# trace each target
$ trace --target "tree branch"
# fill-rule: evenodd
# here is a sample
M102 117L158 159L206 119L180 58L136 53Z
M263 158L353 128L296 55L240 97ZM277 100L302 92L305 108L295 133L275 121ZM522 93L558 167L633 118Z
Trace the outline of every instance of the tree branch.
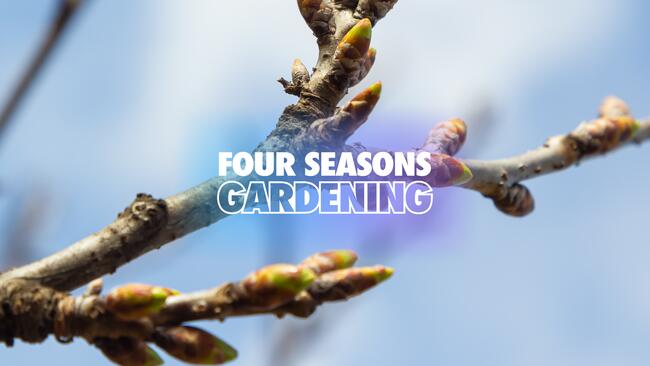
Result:
M44 65L53 52L57 44L59 44L63 34L70 21L86 0L60 0L56 13L49 28L36 53L21 77L0 113L0 137L8 126L9 122L27 93L30 87L43 68Z
M215 177L193 188L163 200L140 193L133 203L123 211L113 223L63 250L43 259L0 275L0 282L10 279L24 279L37 282L60 291L70 291L106 274L112 273L122 265L150 251L197 230L212 224L228 216L217 206L217 191L226 178ZM368 19L362 20L355 17L357 3L322 0L301 0L298 7L317 37L319 49L319 59L307 84L303 86L298 103L286 107L275 128L266 139L257 147L255 151L283 151L292 152L299 156L309 151L328 145L333 149L340 149L344 144L344 140L331 141L314 132L314 121L328 118L334 114L335 108L354 81L358 82L361 70L368 65L367 58L374 55L369 48L371 25ZM373 18L376 23L388 10L384 5ZM374 0L369 3L390 3L391 7L396 1ZM337 114L349 115L351 110L345 108ZM367 1L360 1L359 6L369 6ZM241 178L244 183L255 178ZM364 115L364 120L371 113L369 109Z
M492 199L500 210L515 216L523 216L531 212L534 207L532 196L526 187L520 184L523 181L547 174L557 172L579 164L584 160L594 158L632 144L640 144L650 138L650 119L636 121L630 115L623 101L617 98L610 97L604 100L599 118L582 124L575 130L568 134L549 138L542 147L514 157L491 161L468 160L464 161L473 173L473 179L462 186L466 188L475 190ZM602 109L611 104L623 106L625 110L624 114Z
M489 161L473 160L461 160L453 157L461 148L466 139L467 127L461 119L453 119L439 123L431 130L424 143L416 152L426 151L430 153L431 173L425 177L381 177L373 175L361 179L373 181L387 180L392 181L424 181L434 187L442 187L457 186L476 191L493 200L496 207L505 214L518 217L525 216L534 210L534 200L530 191L520 182L536 177L560 171L575 165L587 159L598 157L628 145L642 143L650 138L650 119L637 120L630 115L628 106L621 99L614 97L607 97L601 105L599 118L580 124L572 133L549 138L542 147L514 157ZM343 148L357 155L363 152L393 152L380 149L371 149L357 143Z
M16 337L28 342L41 342L49 335L54 335L59 342L67 343L77 336L101 348L125 338L134 342L154 342L169 352L170 341L165 334L171 327L182 326L187 322L198 320L223 320L228 317L273 314L279 317L289 314L304 318L309 316L324 302L341 301L360 294L392 276L393 270L382 266L352 268L357 258L355 252L339 250L312 255L297 266L287 264L271 265L252 273L241 281L227 283L213 289L185 294L181 294L174 290L149 285L133 284L117 288L104 297L100 296L102 288L101 280L92 282L84 295L76 297L23 280L8 280L0 289L0 295L4 300L0 313L0 341L11 345ZM121 357L129 357L123 351ZM114 354L108 358L116 359ZM179 358L189 362L193 360ZM172 356L179 357L172 351Z
M297 266L268 267L236 283L230 283L211 290L184 295L159 287L127 286L102 299L95 289L79 299L65 293L115 270L135 258L228 216L218 208L217 190L228 178L218 177L166 199L157 199L142 193L107 227L61 251L39 261L0 274L0 338L10 344L15 336L32 343L54 333L61 341L77 336L89 339L114 361L126 363L124 357L138 357L140 364L157 364L146 343L154 342L179 359L191 359L182 350L191 349L219 361L229 360L232 355L228 347L212 338L207 343L221 350L215 354L192 349L198 345L186 343L188 339L208 339L198 329L175 325L192 320L267 313L307 316L322 302L343 299L361 292L389 276L391 271L382 267L359 269L327 265L328 261L308 260ZM299 95L297 103L286 107L272 133L254 150L288 152L301 156L310 151L359 152L366 149L361 144L346 145L346 141L366 121L380 97L381 83L374 83L340 109L336 107L352 85L361 81L369 72L376 55L370 44L372 28L395 4L396 0L298 0L300 11L317 38L320 56L312 74L299 62L294 63L291 82L283 83L288 92ZM630 116L627 106L617 98L608 98L602 106L600 119L580 125L573 133L549 139L544 147L516 157L493 161L463 161L454 157L465 141L467 129L462 120L445 121L433 128L420 151L430 152L431 174L423 179L435 187L458 186L478 191L492 199L500 210L513 216L522 216L530 212L534 206L531 194L521 181L565 168L587 158L606 153L632 142L640 143L650 138L650 121L639 122ZM238 178L243 184L257 177ZM146 309L139 308L143 300Z

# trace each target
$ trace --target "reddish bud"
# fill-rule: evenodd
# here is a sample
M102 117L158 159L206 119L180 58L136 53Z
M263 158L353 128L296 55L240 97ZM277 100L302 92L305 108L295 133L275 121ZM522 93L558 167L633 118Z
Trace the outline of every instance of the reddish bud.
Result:
M444 187L464 184L472 179L472 172L463 162L448 155L442 154L432 153L429 160L431 165L431 171L423 180L433 187Z
M601 153L605 153L617 147L623 142L631 140L640 127L639 122L629 116L618 116L620 117L600 118L590 122L583 123L574 131L569 135L576 143L579 151L584 155Z
M354 123L351 124L352 129L344 128L353 132L357 129L359 125L366 121L372 111L381 97L382 86L381 82L377 82L364 90L352 99L342 110L350 114Z
M534 198L528 188L518 183L507 189L503 197L493 198L494 203L497 208L504 213L511 216L520 217L526 216L534 210Z
M321 36L325 34L333 32L333 24L330 24L332 20L333 12L329 6L321 0L298 0L297 2L301 14L316 36Z
M139 340L128 338L110 339L112 338L99 338L94 340L95 346L100 349L105 356L110 360L115 363L122 366L156 366L164 364L162 360L154 350L147 346L147 344Z
M460 119L457 118L445 121L438 124L430 131L423 147L423 149L427 151L441 153L452 156L456 154L462 147L466 139L467 129L465 122Z
M366 77L372 68L374 64L376 57L376 49L370 48L364 57L360 61L360 65L357 72L353 74L350 78L350 87L357 85L361 81Z
M159 330L154 337L155 344L172 356L187 363L207 365L216 365L225 363L235 359L237 356L237 351L222 340L207 332L197 328L185 326L176 326Z

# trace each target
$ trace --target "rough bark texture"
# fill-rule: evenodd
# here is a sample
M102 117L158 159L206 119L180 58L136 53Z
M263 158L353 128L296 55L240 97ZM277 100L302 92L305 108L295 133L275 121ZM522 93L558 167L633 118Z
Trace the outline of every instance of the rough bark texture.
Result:
M470 160L464 161L473 173L473 179L462 187L477 191L494 200L495 204L501 211L518 216L523 216L531 212L534 206L530 192L520 182L547 174L557 172L575 166L585 160L601 156L625 146L636 144L640 144L644 141L650 139L650 120L639 121L639 129L634 136L622 139L615 144L602 148L594 148L594 146L602 146L598 135L583 134L584 130L581 126L572 133L551 138L541 147L517 156L504 159L489 161ZM590 122L596 124L599 120Z
M252 306L240 283L231 283L211 290L168 298L162 311L144 319L126 321L107 310L105 300L94 290L80 297L71 297L68 292L116 270L124 264L192 232L212 224L228 216L217 207L217 191L226 179L217 177L163 200L141 193L111 224L65 249L39 261L0 274L0 339L10 346L15 338L30 342L40 342L51 333L63 342L79 336L88 340L124 338L148 341L154 336L158 326L177 324L196 319L220 319L230 316L266 313L308 316L321 302L344 299L361 292L373 283L363 271L320 276L312 286L281 306L264 307ZM363 21L375 25L395 4L397 0L299 0L300 11L317 38L319 53L318 61L311 76L300 62L294 64L291 82L283 81L286 91L299 96L297 103L287 107L266 139L257 146L256 151L288 151L300 156L312 150L357 151L365 149L362 145L345 146L346 140L366 119L378 97L371 89L340 110L335 109L352 84L360 81L372 65L374 54L363 42L355 43L354 38L341 48L349 32ZM493 161L457 160L450 156L458 151L465 139L464 123L455 120L433 131L426 139L423 150L440 150L432 152L439 170L432 175L433 182L446 186L455 184L454 174L464 176L457 168L468 167L474 177L461 186L479 192L492 199L501 211L514 216L522 216L532 211L534 204L531 193L521 182L525 180L565 169L583 160L603 154L632 143L640 143L650 138L650 120L637 123L630 118L628 108L621 100L610 98L603 105L599 119L580 126L573 133L552 138L542 147L515 157ZM355 56L352 48L363 51Z
M0 285L5 279L16 278L29 279L61 291L68 291L79 287L103 275L112 273L120 266L152 250L227 217L217 206L217 189L226 179L215 177L193 188L163 200L157 200L142 194L110 225L58 253L39 261L0 275ZM256 151L287 151L300 155L327 145L335 145L332 150L340 149L345 141L333 143L312 132L311 126L316 120L334 115L336 106L347 92L352 74L342 69L341 62L333 57L337 47L345 35L361 18L354 15L358 5L319 0L321 12L329 13L327 29L322 29L307 19L308 24L314 30L319 48L319 58L309 82L303 86L297 103L286 107L276 126L265 140L257 146ZM383 10L373 17L375 22L387 13Z
M146 194L138 194L135 200L108 226L59 252L36 262L0 274L0 339L11 345L15 337L30 342L40 342L49 334L54 334L60 341L79 336L87 339L126 337L144 339L143 334L150 333L151 321L124 324L105 309L104 301L96 295L86 295L76 299L65 293L115 271L122 265L179 238L227 217L217 206L217 191L225 178L213 178L186 191L165 199L158 199ZM305 1L317 4L316 17L306 16L303 0L298 5L317 38L319 57L311 77L299 65L295 67L294 94L299 94L299 100L285 109L271 133L255 150L260 151L288 151L300 155L323 146L325 142L312 132L310 127L314 121L332 116L338 104L353 82L359 82L360 73L343 66L343 60L334 57L338 45L351 28L369 13L374 24L390 9L383 5L378 7L372 4L386 2L381 0L344 2L327 0ZM295 305L288 304L282 312L309 315L323 300L310 296L307 291ZM246 308L241 301L241 293L231 290L228 295L237 297L239 305L231 305L233 312L241 315L267 312L271 310ZM232 298L218 295L219 301L232 302ZM368 8L356 15L357 5ZM210 318L228 316L225 312L217 317L213 314ZM235 285L227 285L221 289L231 288ZM336 142L339 149L344 142ZM202 293L214 295L215 291Z

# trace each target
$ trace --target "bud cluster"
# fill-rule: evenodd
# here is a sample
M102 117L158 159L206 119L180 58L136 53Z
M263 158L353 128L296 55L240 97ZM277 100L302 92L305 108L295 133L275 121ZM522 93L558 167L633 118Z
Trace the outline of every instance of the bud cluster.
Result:
M312 255L298 264L275 264L264 267L250 274L239 282L226 284L212 291L181 295L178 291L163 287L143 284L128 284L112 290L104 299L106 310L112 315L131 324L153 325L151 333L143 339L124 337L115 339L105 337L95 338L91 341L114 363L129 366L154 366L162 364L162 360L146 343L151 342L176 359L193 364L208 364L215 365L225 363L237 358L237 351L219 338L199 328L182 325L182 319L202 319L206 317L192 315L194 311L204 315L206 308L212 315L227 307L232 315L242 315L264 313L281 313L283 306L308 298L317 306L323 302L341 300L360 294L388 278L393 270L382 266L362 268L351 268L357 260L357 254L349 250L333 250ZM186 314L179 319L167 317L171 314Z

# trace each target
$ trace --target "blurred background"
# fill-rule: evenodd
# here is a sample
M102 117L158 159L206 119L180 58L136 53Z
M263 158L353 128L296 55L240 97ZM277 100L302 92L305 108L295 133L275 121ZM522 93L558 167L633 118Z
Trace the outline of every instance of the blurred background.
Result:
M239 349L240 356L234 365L305 366L338 365L648 365L650 361L650 244L647 233L650 204L650 146L630 147L574 169L528 182L538 204L534 213L523 219L502 216L488 200L473 192L452 189L438 191L432 214L422 217L315 216L233 217L167 246L124 267L116 275L105 278L107 289L124 282L154 283L191 291L238 279L265 263L298 261L314 251L347 247L359 251L361 265L380 263L396 267L396 275L382 286L346 303L327 305L307 320L260 317L201 324ZM88 0L71 21L58 47L0 137L0 268L15 266L55 252L109 223L141 191L165 198L217 174L217 152L251 150L270 132L283 108L296 98L283 93L276 79L287 75L295 56L312 68L317 56L314 38L298 13L294 0L272 1ZM442 118L464 117L470 126L467 146L460 156L485 159L509 156L538 146L549 136L570 131L581 121L593 117L602 98L613 93L626 100L638 117L650 116L650 48L646 36L650 2L639 0L549 0L542 2L503 0L401 1L374 31L373 46L378 49L377 63L367 79L354 92L376 80L384 81L382 100L367 123L353 138L371 146L401 148L420 146L429 128ZM50 24L59 2L54 0L0 2L0 101L6 100ZM41 346L18 343L13 349L0 349L2 365L108 365L100 352L79 340L64 347L51 339ZM163 354L168 365L180 364Z

